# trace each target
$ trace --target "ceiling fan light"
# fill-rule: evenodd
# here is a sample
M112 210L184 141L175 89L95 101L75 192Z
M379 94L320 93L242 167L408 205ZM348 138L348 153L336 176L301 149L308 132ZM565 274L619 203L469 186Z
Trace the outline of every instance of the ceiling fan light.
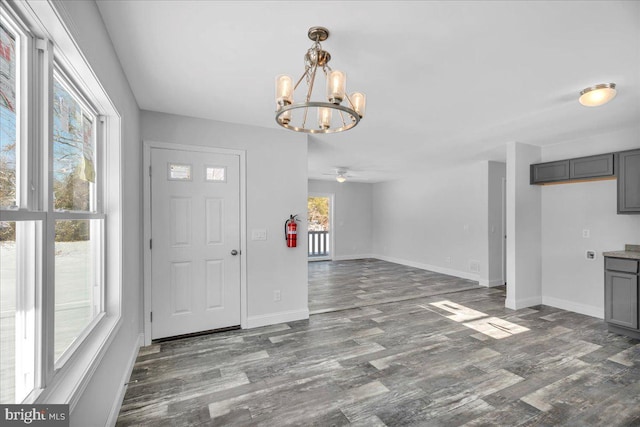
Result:
M336 177L336 181L340 183L344 183L346 181L346 177L342 174L338 174Z
M608 83L606 84L600 84L583 89L580 93L579 101L583 106L592 107L600 106L605 104L612 100L616 95L616 83Z

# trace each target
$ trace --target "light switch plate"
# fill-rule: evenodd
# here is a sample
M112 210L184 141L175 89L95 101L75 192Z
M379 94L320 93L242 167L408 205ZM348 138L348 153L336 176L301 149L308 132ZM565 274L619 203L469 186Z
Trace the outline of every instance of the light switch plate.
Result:
M267 240L267 230L265 229L252 229L251 234L251 240L258 241L263 241Z

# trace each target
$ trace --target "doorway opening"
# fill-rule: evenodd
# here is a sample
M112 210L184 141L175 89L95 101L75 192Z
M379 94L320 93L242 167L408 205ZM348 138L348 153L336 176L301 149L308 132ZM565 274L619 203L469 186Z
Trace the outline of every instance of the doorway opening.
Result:
M308 228L308 255L309 261L331 260L333 255L333 236L332 232L333 228L332 220L333 216L333 194L310 194L308 198L308 216L307 220Z

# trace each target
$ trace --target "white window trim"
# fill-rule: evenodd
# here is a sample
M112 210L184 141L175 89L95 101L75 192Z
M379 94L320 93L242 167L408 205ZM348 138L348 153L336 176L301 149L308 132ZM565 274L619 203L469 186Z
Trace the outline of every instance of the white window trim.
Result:
M40 50L34 56L41 55L47 71L41 76L42 67L34 67L32 87L42 93L50 93L52 86L53 54L51 40L55 40L56 60L60 62L73 80L78 82L96 104L96 109L107 114L104 119L105 149L103 162L104 190L103 211L105 220L106 240L104 274L106 292L104 302L105 312L92 331L81 343L62 368L55 370L53 366L53 332L51 328L53 312L53 296L44 285L38 290L43 299L36 301L37 311L44 313L39 323L41 329L39 342L45 343L36 356L42 369L37 378L36 390L26 399L24 403L43 402L68 403L72 411L121 326L122 264L122 225L121 209L123 196L121 174L121 118L72 36L73 23L66 14L63 3L28 0L7 5L6 1L2 0L2 5L17 13L35 37L42 39L35 44ZM38 143L44 158L34 160L44 168L46 159L51 157L47 147L53 121L51 107L43 107L48 100L46 95L44 99L26 106L33 116L38 109L44 110L36 126L29 129L30 145ZM31 209L40 209L51 204L46 192L30 199ZM50 222L55 215L39 212L15 212L16 218L25 219L45 216ZM53 270L52 259L43 260L43 277L50 277ZM39 184L36 188L43 188L44 176L36 174L32 175ZM50 244L53 238L51 228L48 235L43 236L43 245ZM44 200L45 206L34 206L34 200ZM3 219L7 211L3 211Z

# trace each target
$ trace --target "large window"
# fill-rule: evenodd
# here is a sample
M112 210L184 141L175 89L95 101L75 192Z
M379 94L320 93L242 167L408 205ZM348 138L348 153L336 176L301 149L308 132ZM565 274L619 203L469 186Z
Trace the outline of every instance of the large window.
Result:
M70 67L67 55L58 55L54 44L40 38L3 3L0 7L0 404L33 402L52 384L67 381L72 370L69 361L77 354L88 354L89 343L101 328L110 331L103 321L109 313L105 297L106 245L107 218L103 199L105 183L105 116L89 94L97 92L83 86L77 72ZM109 310L117 312L117 305L112 302ZM88 369L80 366L81 376ZM78 389L78 382L67 389Z
M16 110L17 104L17 81L16 77L17 61L16 36L3 25L0 25L0 207L16 207L16 166L17 140L16 136L17 126L17 114Z
M55 310L54 336L55 346L55 361L59 360L83 334L102 310L101 249L103 218L99 213L100 176L98 167L99 151L96 137L97 115L61 71L55 70L52 103L53 117L52 160L52 197L55 234L54 256Z

